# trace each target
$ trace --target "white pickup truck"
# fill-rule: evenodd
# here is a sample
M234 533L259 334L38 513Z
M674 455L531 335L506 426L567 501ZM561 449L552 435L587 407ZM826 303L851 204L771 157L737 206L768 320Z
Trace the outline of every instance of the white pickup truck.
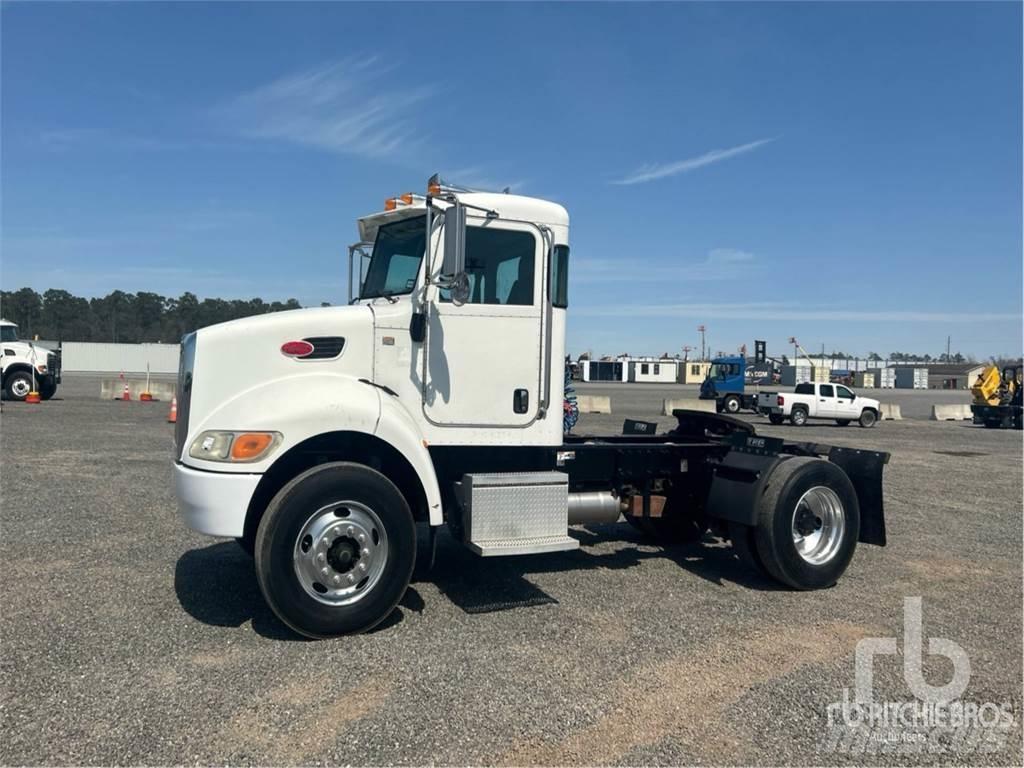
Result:
M807 383L798 384L793 393L759 393L757 403L757 411L767 416L772 424L780 424L788 418L795 426L802 426L810 419L833 419L841 426L845 426L856 420L862 427L872 427L880 417L879 401L858 395L842 384Z

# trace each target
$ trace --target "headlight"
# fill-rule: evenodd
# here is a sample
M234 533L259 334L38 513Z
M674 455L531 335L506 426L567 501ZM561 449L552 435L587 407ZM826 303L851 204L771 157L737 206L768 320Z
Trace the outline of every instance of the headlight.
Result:
M41 364L36 366L37 373L44 374L47 372L47 366Z
M244 432L222 431L205 431L195 438L189 449L189 455L193 458L211 461L232 462L252 462L260 460L274 450L284 437L279 432Z

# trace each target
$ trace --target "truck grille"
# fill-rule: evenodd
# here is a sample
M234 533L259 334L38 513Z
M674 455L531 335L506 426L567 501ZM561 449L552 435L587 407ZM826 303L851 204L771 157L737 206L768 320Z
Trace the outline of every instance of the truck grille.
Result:
M180 459L186 447L184 443L187 438L191 396L193 383L196 339L195 332L186 335L182 338L176 396L178 408L175 429L175 440L176 456Z

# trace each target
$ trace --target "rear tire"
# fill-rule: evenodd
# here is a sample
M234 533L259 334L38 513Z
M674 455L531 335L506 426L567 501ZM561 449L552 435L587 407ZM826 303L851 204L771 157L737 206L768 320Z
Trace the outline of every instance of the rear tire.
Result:
M847 419L837 419L836 422L840 427L844 427L848 426L851 422L851 420Z
M851 481L838 466L822 459L801 457L782 460L768 479L768 483L759 503L755 534L756 550L766 570L777 580L799 591L833 586L848 566L856 548L860 524L859 503Z
M877 420L877 415L873 410L865 409L860 416L858 421L861 427L865 428L869 428L874 426Z
M255 542L255 567L261 591L274 613L294 631L311 638L324 638L367 631L389 616L407 589L415 564L417 543L413 518L406 500L392 482L382 474L363 465L339 462L316 466L293 479L274 497L261 520Z
M807 411L802 407L794 407L791 413L790 420L794 426L804 426L807 421Z
M774 578L765 566L757 550L756 539L756 528L736 523L729 523L728 531L732 546L737 557L746 567L761 576L767 578Z
M776 425L780 425L784 423L785 417L781 415L777 414L771 414L768 416L770 424Z

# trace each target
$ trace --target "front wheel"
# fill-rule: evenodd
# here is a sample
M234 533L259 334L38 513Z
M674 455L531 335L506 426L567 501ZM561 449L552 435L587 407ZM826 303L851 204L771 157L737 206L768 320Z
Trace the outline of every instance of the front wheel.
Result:
M324 638L370 630L392 612L408 586L415 563L416 549L415 525L408 504L396 486L382 474L363 465L341 462L319 465L296 477L275 496L261 521L255 543L255 565L261 592L274 613L294 631L312 638Z
M9 400L23 401L28 394L32 391L32 376L28 373L20 371L11 374L8 378L4 387L6 395Z
M874 411L865 409L858 420L861 427L868 428L873 427L877 420L877 417Z
M817 589L833 585L847 568L853 556L859 535L860 516L857 496L849 478L838 466L822 459L795 457L782 461L768 479L768 485L758 505L757 522L751 533L759 564L775 579L793 588L803 590ZM733 534L734 545L739 537Z
M728 395L723 402L723 411L729 414L735 414L739 412L741 408L741 401L736 395Z
M57 383L52 379L43 379L39 385L39 391L41 399L45 401L51 399L56 394L57 388Z

